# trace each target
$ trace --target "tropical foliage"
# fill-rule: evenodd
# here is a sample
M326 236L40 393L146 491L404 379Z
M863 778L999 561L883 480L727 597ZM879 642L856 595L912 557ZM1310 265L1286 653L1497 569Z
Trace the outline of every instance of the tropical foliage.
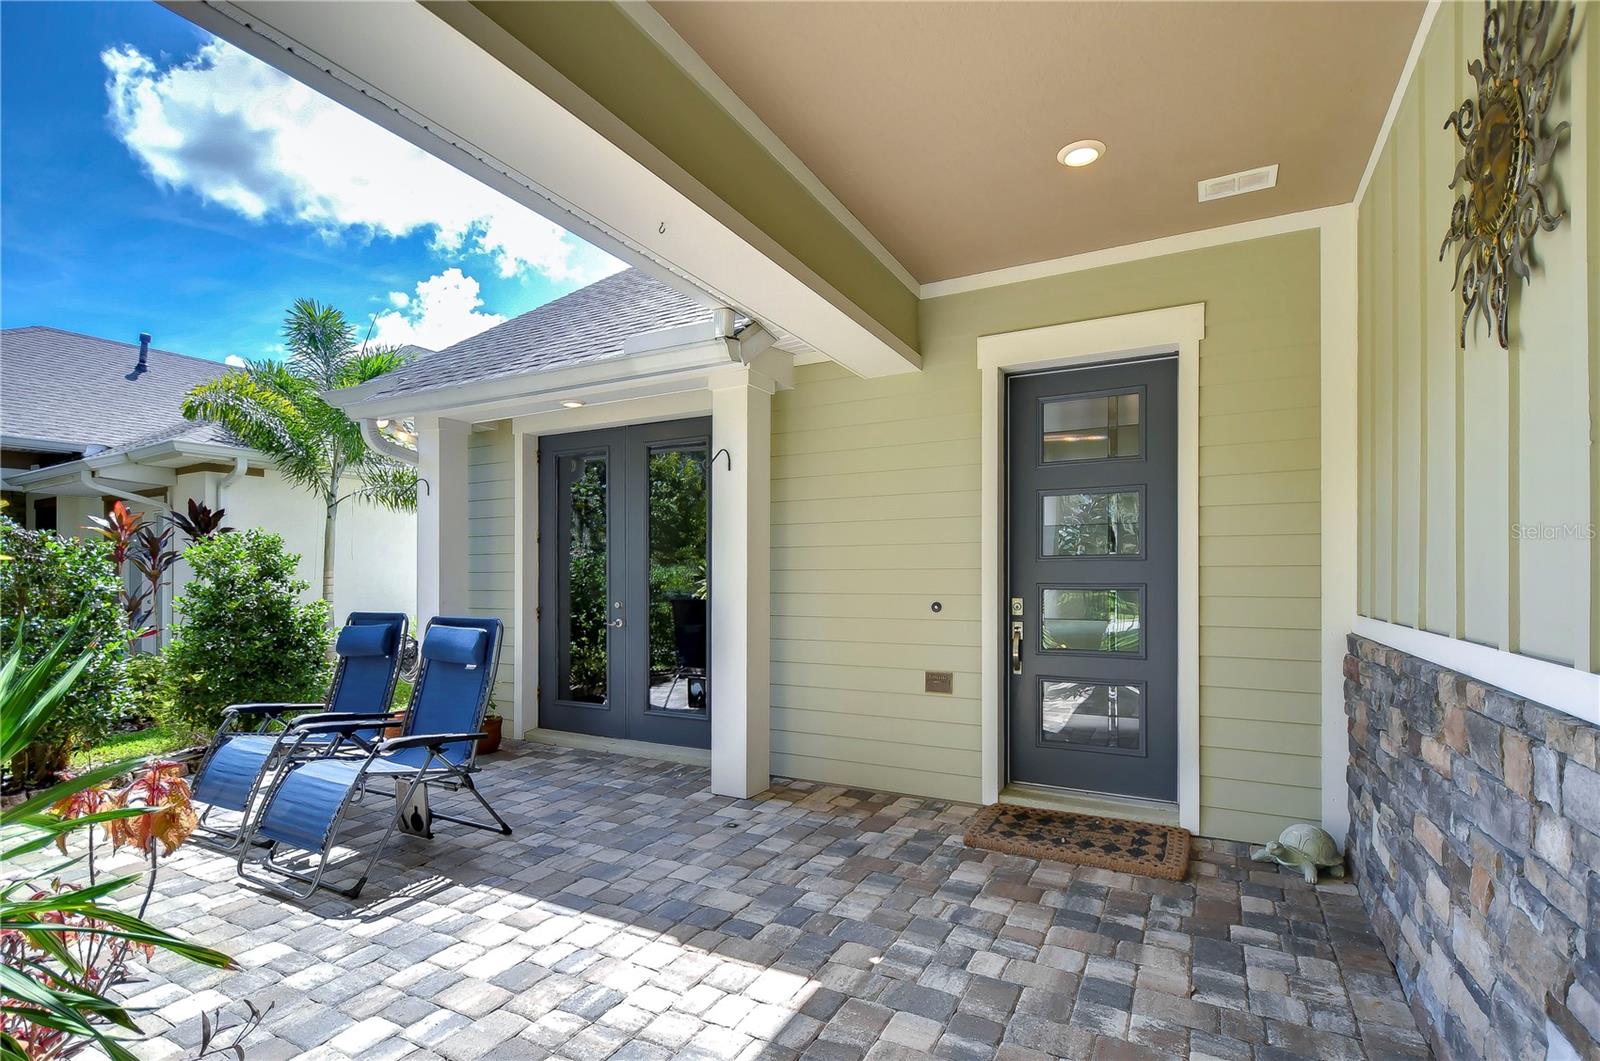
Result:
M158 530L146 524L144 515L130 510L118 499L105 517L90 516L88 529L110 543L111 559L116 571L123 572L130 563L143 579L137 589L124 584L119 592L122 606L135 639L157 633L156 629L146 625L155 610L161 581L166 572L178 559L178 553L170 548L173 532L169 529Z
M186 513L174 510L167 518L191 543L218 533L232 531L231 527L221 526L226 514L224 509L212 509L202 502L190 497L187 501Z
M5 817L3 861L14 868L19 858L56 846L64 855L74 834L87 840L85 856L0 885L0 1056L40 1060L67 1057L90 1043L115 1061L132 1061L134 1055L122 1044L139 1031L132 1014L108 995L131 976L129 962L135 954L151 957L158 949L215 967L231 967L228 956L180 939L146 922L159 858L179 847L195 826L187 785L175 764L125 760L64 780L10 807ZM21 643L0 664L0 760L11 761L38 738L92 670L96 657L93 648L72 654L93 613L84 612L29 665ZM149 862L144 894L135 914L107 904L113 897L135 884L142 874L105 875L96 864L97 831L115 848L138 850ZM62 875L82 862L85 870L74 883Z
M174 637L162 654L160 699L155 706L156 717L176 730L211 731L219 722L223 709L231 703L317 700L325 688L330 633L328 604L323 600L301 601L308 584L295 576L299 556L286 550L280 536L255 529L214 535L191 544L184 555L194 574L175 604Z
M366 383L400 366L404 359L398 351L386 348L370 349L356 344L354 329L339 310L304 298L295 302L286 319L283 333L289 356L286 361L262 360L193 388L182 407L186 418L219 424L250 446L269 456L286 480L318 495L324 506L322 597L331 604L334 581L334 545L338 511L344 502L356 499L403 511L415 506L416 470L368 448L358 425L322 397L325 392Z
M40 783L65 764L70 748L100 740L122 718L128 706L124 680L125 652L128 630L119 598L121 586L105 542L29 531L0 515L0 554L11 558L0 564L0 644L23 647L22 666L31 666L48 657L47 647L67 639L57 659L57 671L65 671L64 659L87 659L80 673L15 757L8 753L0 762L9 763L13 781L29 785Z

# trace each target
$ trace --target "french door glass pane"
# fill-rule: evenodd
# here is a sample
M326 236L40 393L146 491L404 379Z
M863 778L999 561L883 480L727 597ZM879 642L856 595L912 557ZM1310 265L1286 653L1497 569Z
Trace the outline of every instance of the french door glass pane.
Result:
M561 518L567 523L564 544L566 551L557 594L565 598L568 637L563 648L559 698L583 703L604 704L608 697L609 577L607 543L608 460L603 452L563 456L559 477Z
M1058 399L1045 402L1043 406L1043 458L1046 463L1138 456L1140 452L1140 395L1136 391L1117 395Z
M1049 588L1042 591L1041 648L1046 651L1073 651L1138 654L1142 649L1141 637L1140 592L1137 588Z
M1109 491L1086 493L1052 494L1043 497L1043 552L1044 556L1141 555L1141 530L1140 495L1138 491Z
M1143 693L1140 686L1046 679L1041 684L1041 722L1043 739L1048 742L1137 752L1142 747Z
M649 708L676 714L705 714L708 708L707 633L707 453L703 442L652 447L649 452Z

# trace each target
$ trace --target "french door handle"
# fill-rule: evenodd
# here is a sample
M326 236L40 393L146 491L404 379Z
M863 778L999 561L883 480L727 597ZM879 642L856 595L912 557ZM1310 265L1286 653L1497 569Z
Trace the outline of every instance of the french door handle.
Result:
M621 616L612 620L609 625L615 628L620 629L625 626L625 621Z
M1013 675L1019 675L1023 673L1022 653L1024 634L1024 624L1020 621L1014 621L1011 625L1011 667Z

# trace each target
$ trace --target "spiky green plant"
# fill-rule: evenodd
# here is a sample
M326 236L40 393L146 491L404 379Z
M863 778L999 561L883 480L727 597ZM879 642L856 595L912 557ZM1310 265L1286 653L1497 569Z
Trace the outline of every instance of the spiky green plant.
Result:
M140 879L138 873L101 880L93 869L93 827L125 828L168 811L155 800L138 806L103 797L110 781L143 765L140 760L125 760L92 769L32 795L7 809L0 821L6 877L0 891L0 1059L65 1057L90 1042L115 1061L135 1061L120 1032L138 1034L134 1016L105 993L126 979L129 952L162 950L214 967L231 967L231 959L219 952L184 941L142 920L152 893L156 844L150 840L151 876L137 914L108 905L107 900ZM59 669L81 617L33 666L22 666L23 648L19 643L0 664L0 762L10 761L36 737L92 661L93 652L85 652L63 671ZM18 872L17 859L55 844L65 851L68 834L91 830L88 883L80 887L60 884L58 866L45 873ZM39 877L56 878L40 885Z
M318 495L324 506L322 598L332 604L335 563L335 533L340 505L354 498L397 511L415 508L417 478L413 468L369 449L358 425L322 396L327 392L368 382L401 366L405 357L393 348L371 348L356 343L354 329L338 309L307 299L296 300L285 320L283 333L289 356L286 361L260 360L194 388L182 404L185 418L219 424L249 446L267 455L286 480Z

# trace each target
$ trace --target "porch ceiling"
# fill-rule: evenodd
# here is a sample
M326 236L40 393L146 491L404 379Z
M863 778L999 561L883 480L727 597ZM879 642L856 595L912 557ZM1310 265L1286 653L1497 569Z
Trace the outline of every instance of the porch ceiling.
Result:
M674 2L653 5L714 71L920 282L927 282L1350 201L1366 164L1425 6L1420 0L1389 3L940 3ZM1203 204L1197 203L1196 181L1272 163L1281 166L1276 189ZM1108 153L1090 168L1069 171L1055 161L1062 145L1085 137L1105 141Z

